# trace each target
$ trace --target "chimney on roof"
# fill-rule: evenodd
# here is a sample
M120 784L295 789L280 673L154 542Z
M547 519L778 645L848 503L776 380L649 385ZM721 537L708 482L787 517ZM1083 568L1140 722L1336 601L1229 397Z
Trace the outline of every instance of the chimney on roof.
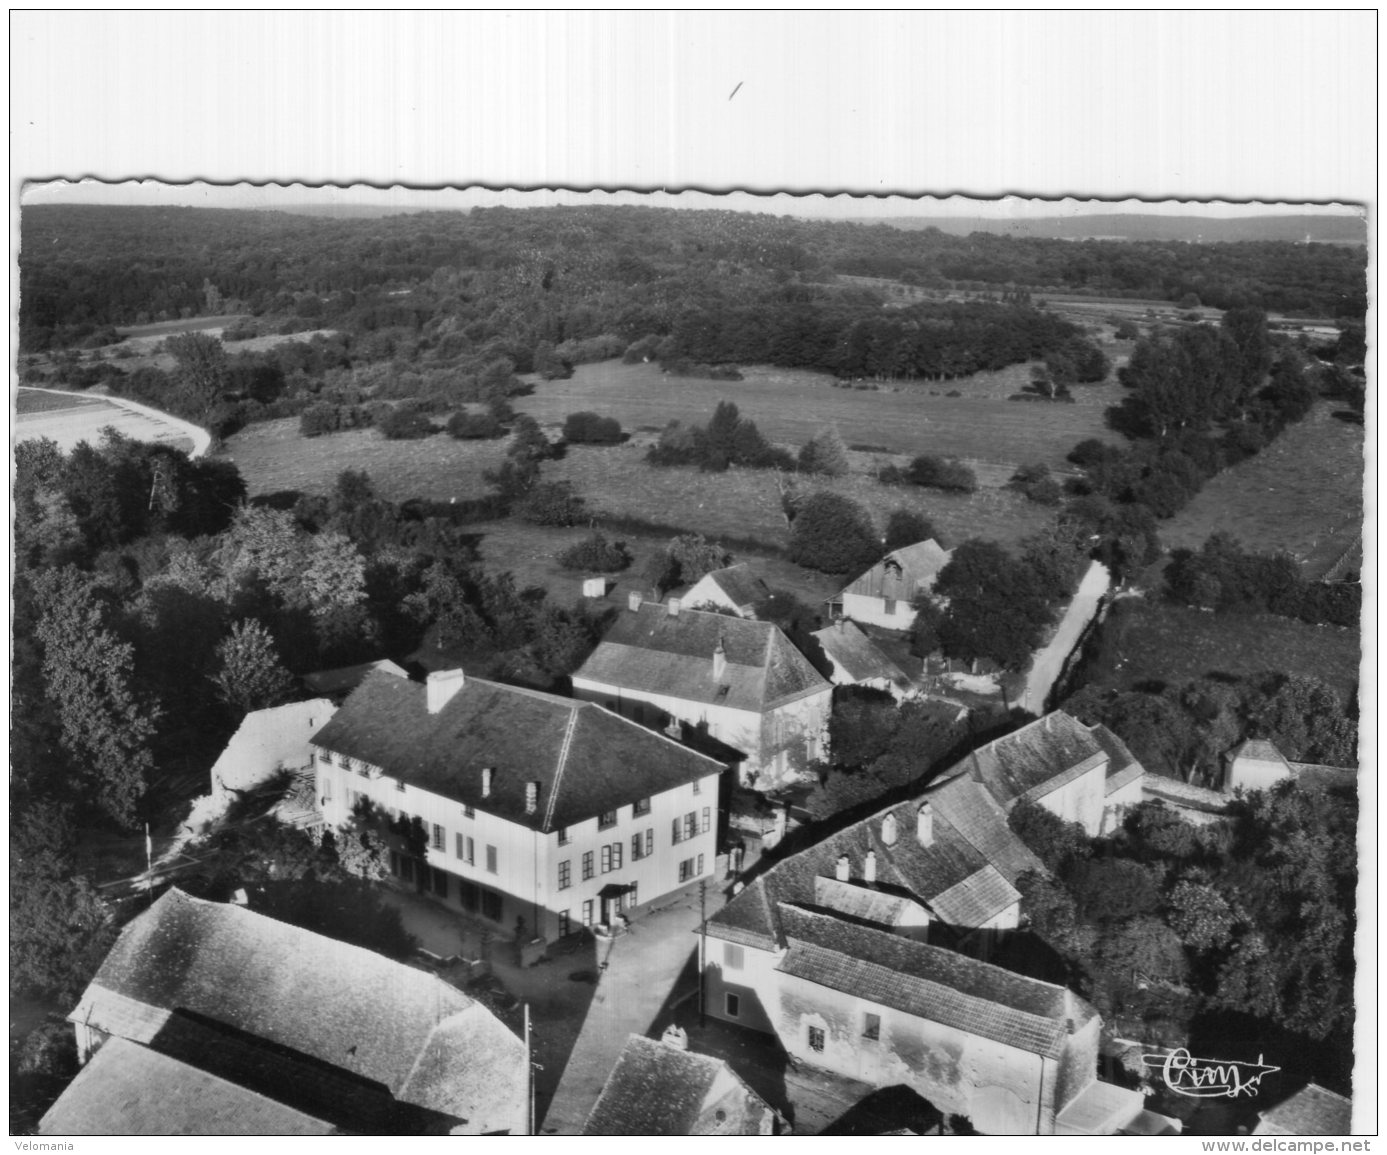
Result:
M491 793L492 782L494 773L493 768L487 767L482 769L482 785L481 792L483 797L489 797Z
M869 850L866 855L864 863L864 879L867 883L874 884L876 880L876 856L874 850Z
M642 594L638 591L630 591L628 594L628 609L632 612L638 612L642 604Z
M840 614L835 620L835 626L838 632L842 632L845 630L846 618Z
M896 843L898 835L897 821L893 811L884 817L881 824L881 840L883 844L889 847Z
M838 881L847 882L850 877L850 862L847 855L842 855L837 859L836 866L835 876Z
M688 1047L687 1033L675 1024L671 1024L665 1031L660 1039L662 1043L677 1050L686 1051Z
M926 800L919 808L917 815L917 840L922 847L928 847L932 845L933 839L933 813L932 804Z
M723 638L720 633L713 654L713 677L715 681L721 683L726 669L726 658Z
M526 814L532 814L536 812L538 805L539 783L536 781L529 781L526 785Z
M681 607L681 602L679 598L675 597L669 597L667 604L667 612L670 617L678 617Z
M465 674L462 668L452 670L431 672L428 676L426 685L428 714L438 714L442 709L465 685Z
M1046 714L1044 721L1044 727L1047 732L1051 732L1051 720L1054 714Z

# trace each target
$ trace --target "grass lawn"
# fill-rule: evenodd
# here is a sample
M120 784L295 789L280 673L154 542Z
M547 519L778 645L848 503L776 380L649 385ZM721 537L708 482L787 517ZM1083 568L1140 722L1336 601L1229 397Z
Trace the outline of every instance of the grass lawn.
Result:
M1336 403L1322 401L1303 421L1287 429L1273 444L1256 456L1214 477L1187 507L1161 527L1161 540L1168 548L1197 548L1214 532L1225 531L1241 541L1244 547L1259 553L1287 551L1303 563L1307 577L1320 577L1353 542L1363 523L1364 427L1335 418Z
M441 433L418 441L390 441L375 429L350 430L312 439L300 436L298 417L253 424L227 440L225 453L238 465L252 496L289 490L320 494L330 492L339 473L347 469L367 471L379 496L396 502L418 497L441 499L476 497L490 492L482 473L499 466L504 459L506 441L457 441Z
M1348 700L1357 690L1361 657L1358 631L1330 626L1316 626L1272 615L1223 615L1137 598L1119 599L1104 624L1100 653L1087 671L1087 681L1103 688L1127 690L1152 681L1173 685L1216 673L1241 676L1280 672L1312 676L1330 684Z
M1117 443L1120 439L1104 426L1103 409L1118 400L1122 389L1113 382L1075 388L1076 404L1007 402L1029 379L1029 365L1018 365L949 382L907 381L880 384L874 389L837 389L828 374L763 366L744 367L745 380L738 382L669 377L653 364L628 365L613 361L580 366L568 381L536 381L534 394L516 400L516 407L532 414L541 424L559 426L569 413L588 410L619 419L624 430L660 429L670 420L705 424L721 400L732 401L772 441L796 450L824 427L835 424L847 444L879 447L884 454L937 453L1007 466L1038 461L1066 470L1065 455L1080 441L1093 436Z
M15 412L19 415L62 410L86 406L104 405L100 400L73 393L57 394L28 389L20 387L17 394Z

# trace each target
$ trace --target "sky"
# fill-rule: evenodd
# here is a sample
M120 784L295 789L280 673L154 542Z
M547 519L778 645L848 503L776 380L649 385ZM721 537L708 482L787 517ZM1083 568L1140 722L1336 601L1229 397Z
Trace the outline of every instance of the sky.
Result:
M421 189L404 187L217 184L202 182L176 184L151 181L116 183L59 181L25 187L21 203L171 204L213 208L273 208L296 205L360 205L397 207L423 211L498 205L525 207L559 204L641 204L656 207L715 208L821 218L899 217L912 216L1017 219L1115 212L1233 218L1292 213L1351 215L1361 211L1357 206L1340 204L1321 205L1279 202L1179 201L1044 199L1011 196L993 200L967 197L761 194L739 191L719 194L699 191L670 192L535 190L472 188Z

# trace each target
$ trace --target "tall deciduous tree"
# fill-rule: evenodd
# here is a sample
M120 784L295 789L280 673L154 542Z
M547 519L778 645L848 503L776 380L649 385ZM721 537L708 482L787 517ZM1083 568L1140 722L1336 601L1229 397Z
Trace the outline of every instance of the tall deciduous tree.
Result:
M836 427L830 427L815 435L800 451L798 463L801 472L822 474L828 476L844 476L849 472L850 466L847 448Z
M221 341L204 333L191 332L172 336L166 339L165 348L174 357L177 364L177 374L187 389L209 408L219 400L226 386L228 372L227 355Z
M149 745L155 734L159 710L139 699L130 683L134 647L120 640L109 625L107 611L98 596L93 579L70 567L37 574L32 578L40 617L36 632L44 648L43 673L48 694L56 706L61 725L62 742L89 783L94 801L114 820L127 828L135 825L138 806L153 764Z
M792 560L799 564L827 573L846 573L855 572L870 567L880 554L880 543L868 513L861 505L843 496L825 490L811 495L800 507L791 528L789 552Z
M293 687L293 677L282 667L273 639L263 625L252 618L235 623L229 635L217 647L218 670L213 679L218 695L236 716L282 703L288 699Z
M988 658L1009 669L1020 668L1038 644L1053 612L1029 568L1011 557L996 543L974 539L960 544L936 580L935 593L948 600L948 610L938 630L945 654L967 660Z

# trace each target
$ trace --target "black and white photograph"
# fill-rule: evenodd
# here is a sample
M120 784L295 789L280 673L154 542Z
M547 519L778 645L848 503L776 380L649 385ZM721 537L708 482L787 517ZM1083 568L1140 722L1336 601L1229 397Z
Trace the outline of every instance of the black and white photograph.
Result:
M123 1139L486 1135L796 1137L1158 1137L1200 1151L1311 1151L1296 1136L1376 1136L1376 131L1370 109L1351 120L1368 160L1334 161L1349 133L1332 109L1372 96L1376 13L526 13L12 13L10 540L10 1132L32 1151L104 1150ZM1293 100L1256 69L1254 111L1200 70L1244 34L1265 66L1343 64L1327 95L1302 75ZM92 100L22 90L70 51ZM179 88L102 86L133 59L165 61ZM952 107L972 59L1023 64ZM1047 123L1051 115L1106 134L1096 153ZM477 76L443 76L450 50L466 47ZM360 133L345 128L366 100L389 96ZM1039 162L1013 165L998 149L1022 138ZM275 31L276 51L252 67L241 54ZM1091 53L1089 81L1051 75Z

